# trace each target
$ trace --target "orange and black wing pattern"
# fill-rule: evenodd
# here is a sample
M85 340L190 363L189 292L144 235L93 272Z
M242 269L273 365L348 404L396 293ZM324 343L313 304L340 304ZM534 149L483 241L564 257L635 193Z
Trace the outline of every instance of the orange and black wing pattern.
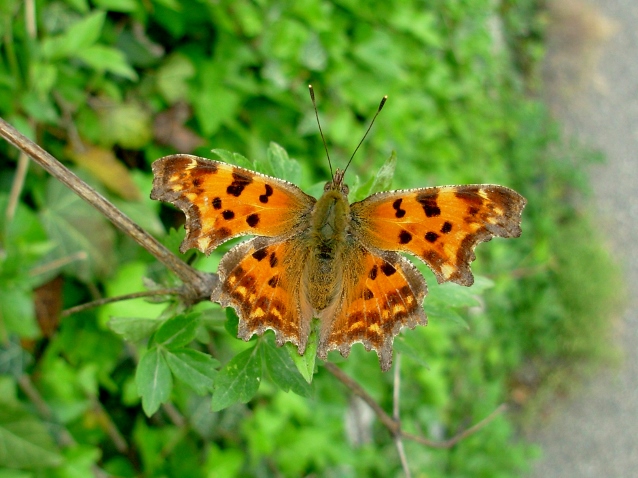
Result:
M183 252L193 247L208 254L222 243L234 237L248 234L267 237L288 236L308 227L309 217L316 200L288 182L225 163L184 154L177 154L159 159L152 164L154 178L151 198L172 203L185 213L187 234L179 249Z
M418 270L406 259L395 252L379 251L370 251L356 243L344 256L344 269L342 294L333 317L322 317L323 324L320 335L318 354L324 360L329 350L338 350L344 356L348 355L353 344L358 342L363 344L366 350L376 350L383 371L388 370L392 363L392 346L394 338L403 327L413 328L417 325L426 325L427 321L423 306L423 302L427 289L424 279Z
M468 286L474 282L470 268L470 262L475 259L474 249L478 243L488 241L493 237L518 237L521 233L521 214L527 200L511 189L496 185L467 185L463 186L447 186L378 193L351 205L353 232L363 243L379 249L405 252L416 255L432 269L439 283L449 281Z

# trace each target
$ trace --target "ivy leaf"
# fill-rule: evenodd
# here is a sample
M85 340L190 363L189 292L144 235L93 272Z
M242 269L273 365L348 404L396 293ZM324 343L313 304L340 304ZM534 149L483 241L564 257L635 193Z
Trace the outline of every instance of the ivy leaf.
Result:
M217 374L215 368L220 365L219 361L207 354L191 349L185 349L165 351L166 360L174 376L188 385L197 393L202 395L213 390L214 380Z
M194 340L200 321L200 314L196 312L187 314L180 314L166 320L158 329L155 335L154 339L156 343L166 346L172 349L182 347Z
M168 401L173 386L171 373L161 350L157 347L153 347L147 351L141 359L136 371L135 379L138 389L138 396L141 396L143 409L146 415L150 416L156 412L161 404Z
M0 467L34 469L57 466L62 463L62 458L55 449L55 445L44 424L29 414L17 403L0 402Z
M283 391L287 392L291 390L297 394L306 397L311 396L311 389L308 382L301 374L286 351L275 345L270 336L266 339L263 339L261 345L263 359L269 374L274 383L278 385Z
M218 373L212 398L212 410L217 411L221 410L237 402L246 403L257 393L262 376L262 371L261 356L258 343L253 347L242 352L237 355L226 364Z

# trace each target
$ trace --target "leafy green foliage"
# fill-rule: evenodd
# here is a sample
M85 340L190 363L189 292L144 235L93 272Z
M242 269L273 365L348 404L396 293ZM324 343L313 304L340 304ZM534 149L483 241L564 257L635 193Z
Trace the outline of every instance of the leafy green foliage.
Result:
M184 152L213 157L294 182L315 197L330 174L306 88L314 83L320 116L334 168L344 167L383 95L390 95L386 106L347 172L352 201L383 189L484 182L510 185L528 198L521 239L478 247L474 287L440 286L422 264L430 289L425 305L430 325L399 334L394 351L402 354L401 418L405 428L443 439L486 416L505 400L525 404L526 392L537 385L520 379L522 364L535 364L538 381L554 374L553 364L564 363L569 374L575 364L606 355L601 344L618 290L609 257L592 237L592 228L571 199L586 187L581 159L558 157L560 140L543 106L525 97L524 89L536 87L543 21L536 1L436 0L423 4L411 2L312 1L284 4L278 0L201 2L197 0L43 0L28 14L20 1L0 1L0 111L3 117L70 166L175 252L183 236L178 213L145 197L151 186L150 163L162 155ZM237 315L205 302L187 310L169 295L114 303L59 319L59 311L100 297L180 286L172 274L39 168L30 168L19 197L9 197L19 155L11 148L0 144L0 397L16 397L0 405L0 464L21 473L34 469L61 476L85 476L99 472L119 476L396 476L401 468L390 435L375 422L372 426L342 386L316 360L316 332L302 358L290 344L278 349L270 332L245 344L237 339ZM414 443L405 443L410 468L431 476L520 476L534 451L524 443L515 441L511 417L502 417L451 450L429 449ZM380 372L376 356L357 344L346 361L334 352L329 356L388 410L392 401L392 377ZM215 271L226 244L208 258L190 250L183 258L202 270ZM501 22L506 40L502 45L488 26ZM74 444L56 438L70 433ZM18 198L14 214L5 213ZM24 405L35 396L37 407Z

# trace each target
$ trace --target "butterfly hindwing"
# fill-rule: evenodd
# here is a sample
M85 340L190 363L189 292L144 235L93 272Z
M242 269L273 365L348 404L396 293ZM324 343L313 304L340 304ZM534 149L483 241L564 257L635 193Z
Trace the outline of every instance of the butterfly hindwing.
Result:
M302 281L302 274L308 249L299 240L299 236L283 241L262 237L258 237L238 245L225 254L220 263L218 271L220 281L212 293L211 300L218 302L224 307L231 306L235 309L239 317L238 337L248 341L253 334L261 335L266 329L274 330L278 346L289 340L297 346L301 355L305 350L313 313L300 303L300 289Z
M489 241L493 236L508 237L518 237L521 233L521 212L527 201L520 195L507 187L492 185L468 185L464 186L447 186L378 193L352 205L351 211L356 234L362 242L378 249L406 252L416 255L430 267L440 282L451 281L468 286L474 282L470 268L470 262L475 259L474 248L480 242Z
M186 215L186 237L179 249L183 252L193 247L208 254L220 244L231 238L248 234L271 237L290 235L307 226L308 218L316 201L291 183L225 163L184 154L177 154L159 159L152 164L154 179L151 198L169 202L181 209Z
M406 259L394 252L370 251L358 244L353 244L343 257L344 277L341 299L331 317L324 317L318 350L319 356L325 359L327 351L335 349L340 351L342 355L347 356L353 343L361 342L368 351L372 349L377 352L382 370L388 370L392 362L392 347L393 339L403 327L413 328L417 325L427 325L427 319L422 305L427 289L424 279L415 267Z

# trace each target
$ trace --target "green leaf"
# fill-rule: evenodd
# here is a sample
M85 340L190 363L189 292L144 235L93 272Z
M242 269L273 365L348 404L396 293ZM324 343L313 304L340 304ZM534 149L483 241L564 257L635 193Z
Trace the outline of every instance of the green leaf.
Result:
M429 293L429 303L435 302L449 307L469 307L481 305L476 296L480 295L476 289L461 286L456 284L448 283L444 283L430 288Z
M150 336L158 327L161 323L159 320L150 318L132 317L112 317L107 323L108 327L114 332L121 336L128 341L136 341L144 339Z
M279 347L277 347L272 339L271 333L269 337L262 339L260 346L263 356L263 360L270 376L274 383L278 385L283 391L287 392L291 390L299 395L307 397L311 395L312 391L307 380L301 374L286 351Z
M447 320L468 330L471 328L463 317L452 307L430 301L426 303L425 310L427 315L430 320Z
M425 358L425 351L422 347L418 348L409 343L409 342L404 335L400 335L395 338L394 345L394 350L399 353L414 360L418 363L429 369L428 363Z
M224 325L225 328L229 333L232 337L237 338L238 336L238 328L239 318L235 311L232 307L225 308L226 319L227 319Z
M123 52L115 48L103 45L93 45L75 54L76 57L80 59L90 67L99 72L109 72L130 80L136 80L138 77L134 69L129 65Z
M49 38L45 38L42 42L42 54L44 58L53 59L61 59L71 57L92 46L98 39L101 33L105 18L105 12L98 10L93 13L88 15L72 25L61 35Z
M195 67L190 59L184 55L177 53L169 56L158 70L156 80L158 89L169 104L172 104L176 102L187 98L189 85L187 81L195 75Z
M14 333L23 338L34 338L39 336L39 329L35 317L34 303L31 291L25 289L26 283L21 287L17 284L12 283L0 284L0 338L4 343L7 339L6 334L10 333Z
M29 414L18 404L5 402L0 402L0 467L31 469L37 469L57 466L62 463L62 458L58 453L45 425L34 417Z
M296 346L290 343L286 343L284 346L295 365L308 384L311 383L314 376L315 365L316 361L316 353L318 345L318 336L317 331L313 326L313 329L309 336L305 351L303 355L300 355Z
M213 149L212 152L213 153L220 157L222 161L231 164L235 165L249 169L254 170L255 166L253 162L249 160L241 154L221 149Z
M214 382L217 372L215 368L220 365L219 361L207 354L195 350L185 349L166 351L166 360L174 376L188 385L197 393L202 395L213 390Z
M396 152L392 151L391 155L384 163L379 170L368 192L368 196L374 193L390 189L395 170L397 159Z
M141 359L136 371L135 377L138 390L138 396L141 396L143 409L146 415L150 416L156 412L161 404L168 401L173 386L171 373L161 350L157 347L153 347L147 351Z
M228 362L218 373L212 398L212 407L213 411L219 411L237 402L246 403L257 393L262 376L261 354L259 350L259 343L255 346L240 353Z
M110 11L125 12L134 12L138 7L140 3L136 0L92 0L96 5Z
M155 335L154 339L156 343L171 348L178 348L187 345L195 338L197 329L200 323L200 314L197 312L186 314L180 314L166 320L158 329Z
M270 142L267 154L269 169L267 173L275 177L286 180L295 184L299 183L301 179L301 166L297 161L290 159L286 150L278 144L274 142Z
M52 178L48 181L46 195L46 203L40 212L40 219L49 236L57 245L56 249L48 256L49 260L63 259L71 262L63 270L88 282L94 277L99 277L107 275L113 265L113 249L115 237L113 229L103 216L58 181Z

